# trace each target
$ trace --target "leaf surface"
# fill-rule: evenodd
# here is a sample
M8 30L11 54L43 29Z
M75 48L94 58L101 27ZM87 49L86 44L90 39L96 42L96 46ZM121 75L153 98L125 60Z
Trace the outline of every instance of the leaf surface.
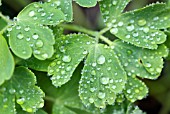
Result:
M33 3L29 5L20 12L17 17L17 20L9 31L10 33L9 43L14 54L21 58L26 59L30 58L32 54L33 54L35 58L42 60L44 60L48 58L51 58L54 52L54 50L53 46L55 42L53 32L46 26L43 25L54 25L58 24L62 21L64 21L64 14L59 10L55 8L55 7L48 3L41 4L39 3ZM36 23L31 23L34 21Z
M94 7L97 3L98 0L73 0L77 2L75 3L78 3L80 6L85 7Z
M94 40L90 37L86 35L76 34L72 34L74 35L68 35L62 38L57 40L61 41L57 43L57 52L56 59L50 64L49 68L48 73L52 75L52 81L55 86L60 86L64 84L69 81L71 76L75 69L82 60L87 56L83 70L79 88L79 93L80 97L84 104L89 105L91 104L89 103L94 103L96 107L104 108L107 101L110 104L112 104L116 98L116 94L122 91L124 87L126 80L126 75L123 69L120 64L120 63L112 49L111 49L106 46L98 44L96 44ZM107 91L104 90L106 89Z
M35 86L36 82L36 80L34 74L29 70L23 67L17 67L12 77L9 81L4 83L0 88L0 103L1 101L0 107L1 113L4 114L16 113L15 102L21 106L24 111L29 112L35 112L38 108L42 108L44 106L44 102L42 98L44 95L43 91L37 86Z
M15 66L14 61L14 60L12 55L9 49L5 39L1 34L0 36L0 74L1 72L0 79L0 85L4 83L5 80L9 80L12 76L14 69L14 64Z

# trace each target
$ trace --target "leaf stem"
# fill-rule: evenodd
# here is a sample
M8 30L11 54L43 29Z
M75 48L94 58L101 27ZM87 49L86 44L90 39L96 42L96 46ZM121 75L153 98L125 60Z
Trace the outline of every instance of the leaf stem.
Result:
M75 25L71 24L61 24L57 26L62 27L66 29L80 32L85 33L92 36L100 39L105 42L109 45L113 44L112 43L112 41L111 41L107 38L104 36L102 35L109 30L109 28L105 28L98 32L99 31L95 31L89 30L80 26Z
M0 16L5 22L6 20L7 25L0 31L0 34L3 34L5 32L3 31L7 31L6 30L9 26L12 21L7 17L5 16L0 12Z
M47 96L45 96L44 99L48 101L55 102L56 101L53 97Z

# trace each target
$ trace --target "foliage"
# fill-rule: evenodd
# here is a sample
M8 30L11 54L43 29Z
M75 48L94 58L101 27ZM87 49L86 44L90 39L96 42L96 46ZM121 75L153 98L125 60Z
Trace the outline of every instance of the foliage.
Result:
M25 113L31 113L35 112L37 114L42 113L47 114L41 109L44 105L44 101L53 103L51 113L56 114L73 114L78 113L93 114L97 113L106 114L137 114L144 114L140 109L132 104L136 101L146 97L148 93L148 88L142 79L157 79L160 75L163 68L164 60L168 55L169 41L169 37L170 17L169 13L170 9L169 5L165 3L154 3L142 8L126 12L124 10L131 0L73 0L79 5L83 7L94 7L98 2L103 18L105 28L99 31L93 31L68 23L73 22L73 13L72 0L50 0L43 2L34 2L25 7L17 16L13 21L0 14L0 31L0 73L0 109L2 114ZM113 41L103 35L110 31L112 37L118 38ZM74 33L64 34L64 30L71 30L78 33ZM36 77L38 81L38 86L37 84Z

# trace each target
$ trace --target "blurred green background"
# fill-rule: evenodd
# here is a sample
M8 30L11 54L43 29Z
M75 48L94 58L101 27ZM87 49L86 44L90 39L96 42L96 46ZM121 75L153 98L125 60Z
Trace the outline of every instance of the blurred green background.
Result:
M136 104L144 111L148 113L146 114L170 114L170 59L167 58L165 61L164 68L160 77L156 80L144 80L149 88L149 95L144 99L140 101L137 101ZM99 30L103 28L104 28L104 23L102 22L102 18L100 14L99 6L97 5L96 7L90 8L83 8L77 5L78 4L73 4L74 10L74 22L77 26L78 25L94 30ZM8 16L12 19L17 16L18 13L27 5L32 2L36 2L39 0L2 0L2 4L3 4L0 8L1 13ZM132 0L132 2L126 7L125 11L127 11L143 7L147 5L148 4L158 2L168 2L165 0ZM170 48L170 32L166 32L168 36L168 41L167 39L166 43ZM0 18L0 28L1 30L3 26L4 21ZM108 33L105 34L105 35L113 40L116 39Z

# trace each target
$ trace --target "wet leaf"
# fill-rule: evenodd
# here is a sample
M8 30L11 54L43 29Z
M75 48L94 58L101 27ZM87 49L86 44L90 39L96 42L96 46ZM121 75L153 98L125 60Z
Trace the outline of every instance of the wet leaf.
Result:
M106 20L109 18L110 19L106 24L109 29L110 27L110 32L116 36L117 37L125 41L126 42L133 44L136 46L151 49L156 49L158 48L158 44L161 44L165 42L166 40L166 36L164 32L160 31L160 29L164 29L170 27L169 14L170 9L166 4L162 3L155 3L140 9L139 9L125 13L120 14L115 17L112 17L108 16ZM118 9L114 11L114 14L116 14L115 11L116 13ZM108 5L108 3L104 4L102 5ZM121 3L119 6L121 7Z
M162 70L163 66L163 58L167 56L168 54L168 50L166 46L164 45L160 45L157 50L152 50L140 48L123 42L119 40L118 40L114 42L113 46L115 51L118 56L118 57L121 62L121 63L124 67L125 71L126 71L128 76L132 76L134 75L142 78L153 79L157 79L160 74Z
M12 75L14 70L14 64L15 66L14 61L14 60L12 55L9 49L5 39L1 34L0 37L0 74L1 72L0 79L0 85L4 83L5 80L9 80L10 79Z
M19 60L21 59L17 60L20 61L16 64L19 65L30 68L30 69L34 69L34 70L47 72L48 71L48 67L52 60L39 60L33 57L30 58L26 60Z
M64 15L61 11L57 9L53 6L50 5L52 4L46 3L42 4L38 3L33 3L29 5L20 12L17 17L17 21L16 21L9 31L10 34L9 43L14 54L21 58L26 59L30 58L32 54L33 54L35 58L42 60L44 60L48 58L51 58L54 52L53 46L55 42L53 33L52 32L47 26L42 26L45 25L54 25L58 24L62 21L64 21ZM34 21L36 23L31 23Z
M104 19L104 22L108 22L112 20L112 18L116 18L118 16L122 13L124 9L131 0L103 0L99 2L100 4L100 9Z
M73 0L81 6L84 7L94 7L97 3L98 0Z
M21 106L24 111L29 112L35 112L38 108L42 108L44 106L44 102L42 98L44 95L43 91L37 86L35 86L36 82L36 79L34 74L29 70L23 67L20 67L16 68L14 73L11 79L3 84L0 88L0 109L2 114L11 114L16 113L15 104L15 102Z
M56 86L60 86L64 84L69 81L72 74L80 62L87 56L87 58L85 62L85 65L82 72L82 75L79 87L79 93L80 97L84 104L89 105L92 103L94 103L96 107L104 108L106 103L113 104L115 100L116 96L116 94L122 91L124 87L126 80L126 75L120 64L120 63L112 49L111 49L106 46L94 43L96 42L88 36L79 34L74 34L72 35L68 35L62 38L57 40L61 41L57 43L57 52L56 59L50 64L49 68L48 73L52 75L52 83Z

